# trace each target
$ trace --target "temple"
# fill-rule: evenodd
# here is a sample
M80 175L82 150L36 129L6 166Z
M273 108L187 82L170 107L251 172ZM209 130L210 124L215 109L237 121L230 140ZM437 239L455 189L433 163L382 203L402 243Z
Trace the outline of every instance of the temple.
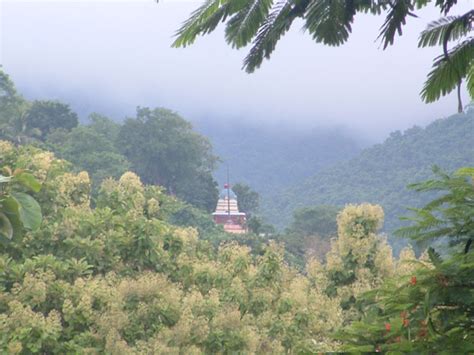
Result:
M215 212L212 214L215 223L218 224L223 225L225 231L229 233L233 233L240 234L247 232L246 225L246 214L242 212L239 212L236 194L232 190L229 184L225 184L223 190L221 191Z

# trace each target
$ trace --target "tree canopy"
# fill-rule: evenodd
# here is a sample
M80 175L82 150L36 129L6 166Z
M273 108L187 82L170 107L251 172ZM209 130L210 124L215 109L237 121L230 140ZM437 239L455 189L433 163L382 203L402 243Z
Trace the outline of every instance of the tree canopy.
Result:
M341 339L346 342L345 350L353 352L369 351L424 353L429 352L470 353L474 351L474 307L473 285L474 269L474 255L470 247L474 236L474 187L473 183L474 167L458 169L454 174L447 174L435 168L437 176L429 181L413 185L412 188L421 192L431 191L442 192L438 197L421 208L415 209L409 218L413 224L400 230L399 234L412 238L416 241L429 241L442 239L443 243L428 249L421 261L405 260L405 269L397 277L386 281L383 286L366 294L358 300L363 316L360 322L355 322L341 333Z
M161 185L166 188L169 192L182 198L186 201L197 205L211 211L215 206L218 194L217 185L211 175L217 161L217 157L213 155L211 146L208 140L196 132L192 130L192 125L177 114L169 110L161 108L152 109L146 108L138 108L136 118L128 118L121 127L117 139L117 145L122 154L132 163L132 167L142 178L145 183Z
M259 195L257 191L252 190L250 186L243 183L237 183L232 186L232 190L234 191L237 196L239 210L246 213L249 216L257 212L259 207Z
M69 105L56 101L36 100L31 103L31 105L25 117L26 125L31 129L37 129L40 133L41 140L44 140L48 134L57 129L71 130L79 124L77 114L70 109Z

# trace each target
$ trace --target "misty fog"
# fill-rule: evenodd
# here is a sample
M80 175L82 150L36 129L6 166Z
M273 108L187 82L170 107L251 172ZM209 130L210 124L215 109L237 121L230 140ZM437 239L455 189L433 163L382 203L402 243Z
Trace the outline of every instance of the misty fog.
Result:
M186 49L171 49L174 33L200 1L135 1L77 2L1 1L1 63L23 93L29 98L57 99L70 103L83 119L91 112L100 112L118 120L134 113L136 106L163 106L176 111L192 122L215 121L230 125L237 121L302 129L309 127L341 127L360 138L381 141L392 131L425 124L455 112L456 104L454 94L430 105L423 104L418 94L439 48L417 50L417 36L426 24L440 15L435 9L420 12L420 18L409 18L404 35L398 38L394 46L383 51L376 39L383 17L357 16L349 43L339 48L322 47L296 26L279 44L270 62L266 61L256 73L248 74L240 69L247 50L233 50L225 42L222 29ZM470 0L459 8L469 8Z

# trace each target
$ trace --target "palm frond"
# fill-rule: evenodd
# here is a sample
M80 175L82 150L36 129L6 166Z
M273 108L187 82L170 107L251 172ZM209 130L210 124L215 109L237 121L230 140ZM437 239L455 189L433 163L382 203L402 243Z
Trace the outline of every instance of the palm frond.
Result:
M227 17L232 13L228 10L238 11L233 1L231 4L235 6L230 6L229 1L225 0L207 0L204 4L197 9L191 14L190 18L185 21L180 29L176 32L175 36L177 37L172 46L175 47L185 47L193 43L199 35L203 35L213 31L221 21L225 21Z
M442 13L447 14L451 9L458 1L459 0L441 0L443 1L438 0L437 2L436 0L436 5L440 7Z
M381 26L380 31L378 38L382 40L383 47L385 50L388 46L393 44L396 34L402 35L402 28L406 23L406 16L417 16L411 11L414 9L414 5L410 1L402 0L396 0L394 1L389 1L390 10L383 25Z
M461 16L452 16L444 17L438 20L431 22L427 27L420 35L418 46L423 47L442 45L445 47L448 41L451 41L459 39L467 35L472 29L472 22L474 19L474 10L473 10Z
M471 97L472 100L474 100L474 63L471 62L471 64L469 68L469 70L466 77L467 87L468 92Z
M338 46L346 42L352 29L351 27L356 11L356 7L353 0L342 1L322 0L317 0L311 2L305 15L306 22L304 27L312 34L313 39L317 42L332 46Z
M447 95L455 89L462 79L466 77L472 70L472 66L474 62L474 38L469 38L456 46L448 52L448 58L444 54L436 58L433 65L433 69L429 74L421 93L422 99L427 103L436 101L442 96Z
M236 48L240 48L246 46L251 41L266 18L273 4L273 0L252 0L242 9L238 12L228 21L226 29L226 39L229 44Z
M260 66L264 58L269 58L274 50L278 41L289 29L295 18L302 16L310 0L297 1L299 2L295 4L295 0L282 0L275 4L265 21L260 28L256 37L252 44L252 48L244 61L244 68L247 72L251 73Z
M372 14L373 15L380 15L384 9L385 10L388 6L387 2L382 1L360 0L353 0L354 6L355 7L357 12L368 13Z

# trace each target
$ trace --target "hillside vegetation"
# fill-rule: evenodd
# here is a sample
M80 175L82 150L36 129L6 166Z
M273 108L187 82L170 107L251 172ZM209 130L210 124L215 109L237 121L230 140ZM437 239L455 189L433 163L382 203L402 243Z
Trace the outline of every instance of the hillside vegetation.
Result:
M117 180L108 178L102 182L93 208L91 201L91 181L87 172L74 173L69 163L56 158L52 153L29 146L14 147L11 143L0 141L0 161L3 171L30 171L41 185L41 189L31 193L42 207L43 223L34 230L24 230L14 236L0 235L0 350L6 353L100 353L123 354L164 353L226 353L235 352L268 353L305 352L334 349L338 346L331 333L356 314L353 296L382 283L383 277L393 274L396 266L389 246L375 234L383 214L380 207L368 205L349 207L338 217L341 242L332 247L330 259L333 263L325 267L314 261L308 264L307 275L301 274L283 262L283 247L271 242L263 247L262 255L253 255L250 249L235 242L223 244L217 249L198 236L196 229L174 226L168 212L175 202L158 186L144 186L136 174L127 171ZM348 262L353 270L366 270L355 276L339 269ZM343 246L358 245L357 251ZM347 256L353 253L358 258L349 260ZM364 236L363 244L354 241ZM367 265L367 258L376 262Z
M176 113L167 109L138 107L135 117L128 117L121 123L117 123L106 117L98 114L90 114L87 124L80 124L77 114L71 110L68 104L49 100L27 100L17 91L14 84L7 74L0 70L0 139L6 140L19 144L32 144L52 151L60 157L71 162L76 171L85 170L91 175L94 194L103 179L109 177L119 178L126 170L132 170L138 174L144 183L160 185L169 193L176 196L194 206L209 212L215 208L218 195L217 185L212 175L217 159L208 140L194 130L191 124Z
M209 138L212 143L215 152L220 158L222 162L214 174L217 180L223 183L226 178L226 168L229 167L231 181L245 183L258 192L263 200L271 201L276 192L312 176L324 168L354 156L361 150L359 142L347 136L343 131L324 129L297 130L293 127L269 127L259 126L250 123L238 122L228 125L210 121L196 124L196 128Z
M287 224L293 211L297 208L315 205L329 205L342 206L348 203L369 202L379 204L385 209L385 231L390 233L402 224L398 217L406 214L406 208L420 206L434 197L433 193L421 197L405 187L410 183L415 183L433 176L432 169L434 164L447 171L453 171L462 166L468 166L474 164L474 109L470 108L466 114L457 114L447 118L436 120L425 128L414 127L402 133L398 131L391 134L387 141L364 150L357 156L346 162L342 162L324 170L275 196L271 202L264 203L263 209L267 212L268 219L280 227Z
M235 241L221 244L216 248L199 236L195 228L183 228L174 225L169 213L176 201L164 193L164 188L143 184L135 173L126 172L118 179L104 179L93 205L91 197L91 181L87 172L74 173L70 164L55 157L52 153L30 146L14 147L10 142L0 141L0 165L3 173L27 171L40 185L29 192L42 208L42 223L32 226L23 221L14 235L0 233L0 352L11 354L62 354L66 353L151 354L157 353L210 354L248 353L265 354L309 353L348 350L367 351L401 349L424 353L429 349L442 349L447 339L456 353L472 352L472 332L464 321L472 316L472 294L464 284L471 281L472 252L465 256L460 265L442 261L433 251L418 260L410 248L405 249L398 260L393 258L390 246L377 232L384 220L381 206L366 204L346 206L337 216L337 237L332 242L324 264L309 259L304 274L284 263L284 248L274 242L265 243L259 255L253 254L250 248ZM472 208L466 208L466 198L472 196L472 181L467 179L474 171L467 168L443 180L455 192L446 201L453 206L439 223L443 227L435 236L454 235L459 243L465 243L472 234L471 226L465 223L472 215ZM367 302L365 292L388 286L384 280L392 280L410 303L393 306L393 299L381 310ZM446 334L445 317L460 325L449 336L427 333L424 311L429 319ZM446 311L444 300L455 292L465 295L459 309ZM8 211L3 201L11 186L6 184L2 189L0 211ZM441 279L450 295L438 287L442 271L450 278ZM424 237L423 229L415 225L416 237ZM425 299L426 288L436 299ZM358 319L368 323L361 332ZM461 235L457 234L459 225L466 231ZM7 177L2 175L2 182L8 183Z

